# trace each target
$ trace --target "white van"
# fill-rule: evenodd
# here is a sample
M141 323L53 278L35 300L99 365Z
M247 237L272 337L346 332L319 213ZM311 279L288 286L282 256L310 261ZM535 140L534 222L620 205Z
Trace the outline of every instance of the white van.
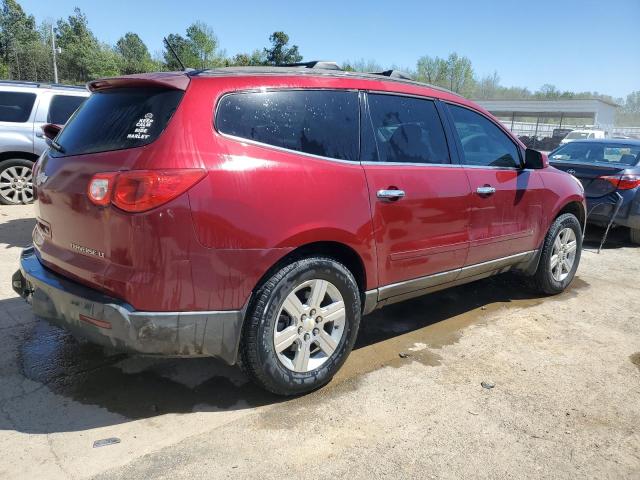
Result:
M602 139L606 138L605 131L603 130L574 130L569 133L562 139L560 143L563 144L569 143L576 140L595 139Z

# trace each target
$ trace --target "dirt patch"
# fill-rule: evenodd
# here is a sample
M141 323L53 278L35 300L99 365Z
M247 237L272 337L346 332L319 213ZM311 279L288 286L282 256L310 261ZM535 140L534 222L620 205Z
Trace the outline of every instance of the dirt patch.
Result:
M640 370L640 352L636 352L629 357L631 362Z

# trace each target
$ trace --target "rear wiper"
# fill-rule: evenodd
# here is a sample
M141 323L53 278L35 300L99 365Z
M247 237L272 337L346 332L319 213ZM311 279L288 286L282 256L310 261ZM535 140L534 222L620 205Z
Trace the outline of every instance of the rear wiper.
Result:
M65 153L65 150L63 146L58 143L54 140L50 139L49 138L47 142L49 146L53 148L57 151L61 153Z

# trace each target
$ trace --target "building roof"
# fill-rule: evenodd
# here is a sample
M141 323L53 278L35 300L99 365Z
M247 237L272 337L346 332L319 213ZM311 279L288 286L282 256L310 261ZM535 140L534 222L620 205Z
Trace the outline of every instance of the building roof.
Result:
M476 100L476 103L480 104L486 109L493 112L522 112L539 114L544 113L594 113L609 109L615 109L620 105L600 99L549 100L504 100Z

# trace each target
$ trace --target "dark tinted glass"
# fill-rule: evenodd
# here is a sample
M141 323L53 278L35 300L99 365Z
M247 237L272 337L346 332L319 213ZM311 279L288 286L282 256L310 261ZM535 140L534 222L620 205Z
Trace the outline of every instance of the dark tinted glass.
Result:
M0 92L0 121L9 122L26 122L29 118L31 112L36 98L36 94L23 92Z
M61 125L65 124L74 111L80 106L85 99L85 97L80 96L56 95L51 100L48 115L47 122Z
M467 165L506 167L520 167L518 149L514 143L500 128L483 116L466 108L450 105L449 107L453 117L455 126L461 142L463 153L462 162Z
M428 163L437 164L450 162L448 150L443 128L437 111L433 101L415 98L381 94L368 94L368 101L374 138L377 145L377 157L380 162ZM371 156L365 146L362 160L370 160Z
M219 104L216 119L216 128L223 133L283 148L326 157L345 160L358 160L358 98L356 92L307 90L305 91L280 91L230 94L222 98Z
M66 155L73 155L139 147L153 142L165 128L183 96L184 91L161 89L147 89L117 89L94 93L86 100L71 118L56 140L64 148L64 153L52 152L55 156Z
M575 141L562 146L552 153L550 157L550 161L566 161L574 163L603 163L634 166L640 162L640 146L634 145L614 144L610 144L598 142L583 142Z

